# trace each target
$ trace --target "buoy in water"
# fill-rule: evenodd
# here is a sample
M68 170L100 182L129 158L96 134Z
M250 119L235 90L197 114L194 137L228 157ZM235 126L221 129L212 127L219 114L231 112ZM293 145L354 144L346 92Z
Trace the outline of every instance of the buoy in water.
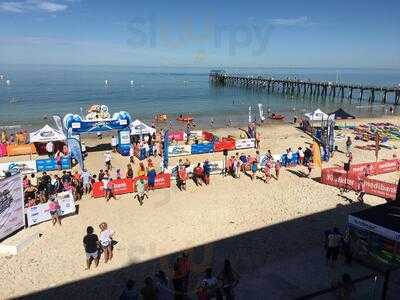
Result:
M0 80L4 80L4 75L0 74Z
M132 86L134 85L134 81L132 79L130 82L131 87Z
M11 82L10 80L6 80L6 85L9 86L10 86Z
M108 86L108 80L105 80L104 82L105 86Z

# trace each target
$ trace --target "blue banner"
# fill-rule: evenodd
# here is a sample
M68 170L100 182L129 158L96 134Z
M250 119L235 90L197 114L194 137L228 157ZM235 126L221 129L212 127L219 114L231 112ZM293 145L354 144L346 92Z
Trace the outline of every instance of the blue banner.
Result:
M82 155L80 142L77 139L73 138L68 138L67 140L69 151L71 155L71 158L76 160L81 170L81 172L84 168L83 156Z
M214 144L212 143L203 143L201 144L192 144L191 147L191 154L197 154L210 153L214 152Z
M51 158L47 159L40 159L36 160L36 164L37 172L52 171L57 170L58 168L57 164L55 159L49 159ZM61 160L61 166L60 166L62 170L71 169L71 160L69 156L67 157L63 157Z
M167 129L164 133L163 156L163 163L164 169L167 169L168 167L168 163L169 159L168 156L169 138L168 130Z

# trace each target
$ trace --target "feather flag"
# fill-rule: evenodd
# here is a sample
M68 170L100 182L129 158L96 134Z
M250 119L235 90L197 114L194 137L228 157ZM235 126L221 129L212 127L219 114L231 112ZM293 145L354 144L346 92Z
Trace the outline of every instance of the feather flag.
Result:
M319 144L316 142L314 142L312 146L313 160L315 166L321 168L322 168L321 155Z

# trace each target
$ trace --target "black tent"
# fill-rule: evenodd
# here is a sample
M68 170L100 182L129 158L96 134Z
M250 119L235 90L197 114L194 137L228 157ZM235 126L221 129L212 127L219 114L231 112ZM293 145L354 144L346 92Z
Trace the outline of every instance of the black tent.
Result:
M334 112L333 112L328 115L335 114L335 119L355 119L355 116L352 115L348 113L341 108L340 108Z

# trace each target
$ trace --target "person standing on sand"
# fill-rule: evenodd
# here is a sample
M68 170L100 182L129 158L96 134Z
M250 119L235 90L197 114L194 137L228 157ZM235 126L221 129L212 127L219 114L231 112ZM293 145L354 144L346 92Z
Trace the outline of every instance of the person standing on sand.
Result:
M158 290L154 284L152 278L150 277L146 277L145 282L145 286L141 289L141 293L143 300L157 300L158 296Z
M211 168L208 160L205 160L204 164L203 162L204 179L205 184L208 185L210 184L210 176Z
M234 292L234 288L238 285L240 277L237 272L234 271L229 260L227 258L224 263L224 267L220 274L218 275L218 279L222 284L223 293L225 294L226 300L234 300L235 298Z
M134 173L132 167L131 163L130 165L129 163L127 166L126 178L128 179L132 179L134 177Z
M312 160L309 160L307 164L307 166L308 172L307 177L310 177L312 170L314 166Z
M257 168L257 161L253 161L252 165L251 166L251 180L254 180L256 176Z
M95 267L97 267L99 263L99 249L100 245L98 237L95 233L94 235L94 230L92 226L88 226L87 229L87 233L85 237L84 235L83 242L83 243L86 255L86 270L89 270L93 261L95 262Z
M256 133L255 143L256 149L260 149L261 147L261 134L258 130Z
M280 179L279 178L281 165L279 160L278 159L275 163L275 170L276 180Z
M113 135L111 139L111 143L112 151L115 152L116 152L117 142L117 138L114 136Z
M46 144L46 146L45 147L48 155L50 159L51 157L51 160L54 156L54 143L50 141Z
M264 173L265 177L264 181L265 183L269 183L269 182L271 178L271 167L272 167L270 162L267 162L267 163L264 168Z
M334 227L332 232L328 235L327 242L327 250L326 255L327 263L331 265L333 267L338 258L340 248L340 244L342 239L342 235L339 232L338 228Z
M113 251L112 238L114 234L115 234L113 230L109 229L107 224L106 222L102 222L99 226L99 227L101 231L99 237L100 244L102 248L104 256L104 262L107 263L107 262L112 260L113 256Z

